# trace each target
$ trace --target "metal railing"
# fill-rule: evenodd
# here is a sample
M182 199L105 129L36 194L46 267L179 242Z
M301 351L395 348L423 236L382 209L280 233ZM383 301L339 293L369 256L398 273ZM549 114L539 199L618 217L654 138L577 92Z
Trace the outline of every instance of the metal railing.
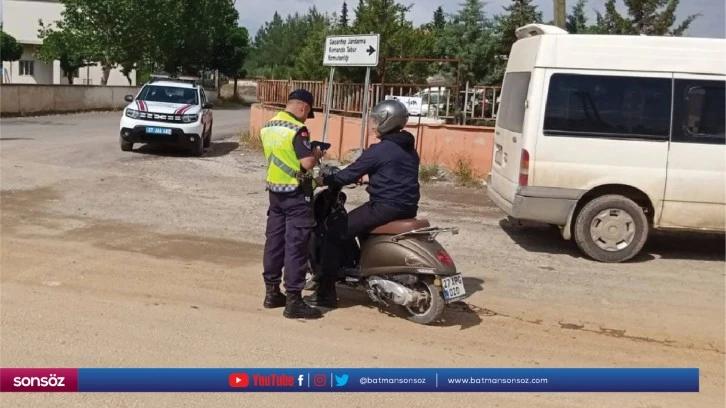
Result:
M469 86L467 91L464 87L450 86L433 86L426 84L371 84L370 88L369 109L389 95L405 97L421 97L421 105L417 108L421 116L465 123L471 120L494 120L496 116L500 86ZM292 90L301 88L310 91L315 98L314 109L324 111L328 86L327 81L269 80L258 80L257 85L257 100L261 103L271 105L284 106L288 95ZM330 111L339 114L361 114L363 106L364 84L356 83L334 83Z

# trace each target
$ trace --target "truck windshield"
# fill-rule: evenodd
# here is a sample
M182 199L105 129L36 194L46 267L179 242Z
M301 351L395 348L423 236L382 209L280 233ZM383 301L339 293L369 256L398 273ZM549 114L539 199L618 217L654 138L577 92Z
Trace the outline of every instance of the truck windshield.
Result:
M180 104L190 104L194 105L198 104L197 90L190 88L184 88L168 86L154 85L147 85L142 91L138 97L138 99L151 102L160 102Z

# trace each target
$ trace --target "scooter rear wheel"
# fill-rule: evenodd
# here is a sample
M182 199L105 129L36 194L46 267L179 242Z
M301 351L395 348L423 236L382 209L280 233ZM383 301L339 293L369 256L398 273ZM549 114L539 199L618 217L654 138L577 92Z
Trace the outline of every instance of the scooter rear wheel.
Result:
M445 303L439 289L433 283L425 281L419 281L413 289L427 292L429 300L420 307L406 307L406 310L411 314L407 318L408 320L419 324L428 325L437 321L438 321L442 314L445 306Z

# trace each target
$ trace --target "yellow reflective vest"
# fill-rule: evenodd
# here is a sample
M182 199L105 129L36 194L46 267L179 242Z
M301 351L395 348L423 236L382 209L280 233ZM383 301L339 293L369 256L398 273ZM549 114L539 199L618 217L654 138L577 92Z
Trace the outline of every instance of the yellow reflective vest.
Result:
M281 111L266 123L260 131L260 136L268 166L266 183L267 189L273 192L290 193L296 191L300 183L299 176L303 173L293 145L294 137L304 124L287 112Z

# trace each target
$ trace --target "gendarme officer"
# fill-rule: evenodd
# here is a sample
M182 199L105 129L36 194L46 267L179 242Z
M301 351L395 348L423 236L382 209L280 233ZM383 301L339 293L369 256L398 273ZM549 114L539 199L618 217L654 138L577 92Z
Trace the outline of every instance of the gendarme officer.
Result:
M306 90L298 89L289 94L286 108L266 123L259 132L268 166L267 175L267 189L269 193L269 203L263 264L264 268L263 277L266 287L264 308L274 308L285 307L283 315L288 318L318 318L322 316L321 311L306 304L303 299L301 293L304 287L309 255L309 242L312 230L315 224L312 206L313 182L311 169L315 167L324 153L319 148L311 149L310 133L304 124L307 118L313 118L313 95ZM286 295L281 292L279 286L282 280L283 266Z

